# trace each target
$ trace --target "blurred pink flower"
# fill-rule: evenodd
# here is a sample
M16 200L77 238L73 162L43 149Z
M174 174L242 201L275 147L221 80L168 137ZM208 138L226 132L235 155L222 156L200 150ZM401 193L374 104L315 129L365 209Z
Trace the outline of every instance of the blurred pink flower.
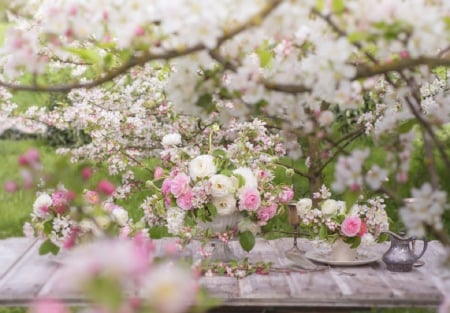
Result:
M68 209L68 203L70 199L70 196L67 191L63 190L58 190L60 191L55 191L52 195L52 203L57 213L62 214Z
M62 301L51 299L40 299L38 300L37 300L32 303L30 313L70 313L70 312L65 306Z
M90 190L86 192L84 196L85 200L90 204L95 204L99 203L100 199L99 195L96 191L92 191Z
M261 203L261 200L260 195L256 187L246 187L241 191L239 199L239 207L241 210L254 211L258 209Z
M163 175L164 174L163 169L159 166L158 165L155 169L154 174L154 179L156 180L160 179Z
M349 237L353 237L357 235L361 228L361 220L359 217L355 216L350 216L352 217L346 217L343 222L341 226L341 233L346 236Z
M93 169L89 167L84 167L82 170L81 174L83 179L84 180L88 180L92 177L93 171Z
M40 155L38 150L34 149L29 149L28 151L23 154L19 156L18 161L19 165L24 166L30 166L34 168L39 166L40 162Z
M9 193L13 193L17 191L18 189L19 188L17 183L13 181L8 181L4 183L4 190Z
M102 180L98 183L97 188L99 191L100 192L109 196L113 194L115 190L115 188L114 184L107 180Z

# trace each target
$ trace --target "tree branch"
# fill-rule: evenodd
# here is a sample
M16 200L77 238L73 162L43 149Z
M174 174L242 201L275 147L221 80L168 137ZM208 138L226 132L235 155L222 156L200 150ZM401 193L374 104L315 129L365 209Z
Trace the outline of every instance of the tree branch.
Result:
M130 69L136 66L145 64L153 60L166 60L187 55L204 50L209 50L204 44L199 43L193 46L185 48L168 50L161 53L156 53L146 52L139 56L134 56L120 66L112 70L105 72L103 76L97 78L89 82L76 82L65 85L45 86L36 84L32 85L22 85L0 81L0 86L14 90L49 92L67 92L73 89L88 88L93 88L111 80L125 73ZM242 24L236 27L224 32L224 35L217 39L216 47L210 51L213 51L219 48L223 43L237 35L255 26L260 25L265 18L279 5L284 1L282 0L271 0L262 10L250 18Z

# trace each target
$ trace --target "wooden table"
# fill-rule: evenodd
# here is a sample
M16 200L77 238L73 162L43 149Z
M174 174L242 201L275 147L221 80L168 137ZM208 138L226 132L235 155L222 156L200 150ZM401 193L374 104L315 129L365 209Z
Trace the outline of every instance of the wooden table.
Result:
M283 310L332 310L379 307L436 307L440 303L445 292L450 292L450 272L448 268L443 268L440 263L445 254L444 248L437 242L431 242L423 258L425 265L407 273L395 273L387 271L383 261L357 267L331 267L325 270L313 272L274 272L267 275L251 275L242 279L219 276L201 278L201 283L210 291L210 295L223 299L223 308L233 307L233 311L255 309ZM0 241L0 305L24 306L37 297L57 297L74 304L80 303L84 300L72 295L65 295L54 288L54 280L62 265L55 256L38 256L39 242L24 238L8 238ZM259 238L255 247L248 256L251 261L263 260L273 262L274 266L281 268L289 267L292 263L284 254L292 245L291 237L269 241ZM313 243L302 239L299 242L299 247L308 250L314 248ZM241 250L237 242L232 242L232 247L237 255L242 256L248 255ZM373 247L380 255L389 248L387 243Z

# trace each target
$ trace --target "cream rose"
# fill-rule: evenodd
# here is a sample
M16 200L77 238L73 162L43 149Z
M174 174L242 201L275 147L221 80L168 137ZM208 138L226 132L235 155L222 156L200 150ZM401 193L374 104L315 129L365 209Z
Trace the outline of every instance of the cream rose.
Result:
M236 204L236 199L231 195L227 195L229 196L213 198L212 200L212 204L216 207L218 215L225 216L225 215L229 215L237 211Z
M214 175L217 171L216 167L214 163L214 158L210 155L200 155L193 159L189 164L189 172L192 179L195 180L198 178L203 178L208 177Z
M297 213L299 216L303 216L307 214L307 212L311 210L312 206L312 200L308 198L303 198L299 200L296 205L297 211Z
M330 216L335 215L338 211L339 206L336 200L330 199L328 199L324 201L321 207L321 210L324 216Z
M220 174L215 174L217 175L213 175L210 179L211 187L211 195L214 197L224 197L228 195L233 192L234 188L234 186L233 182L230 177Z

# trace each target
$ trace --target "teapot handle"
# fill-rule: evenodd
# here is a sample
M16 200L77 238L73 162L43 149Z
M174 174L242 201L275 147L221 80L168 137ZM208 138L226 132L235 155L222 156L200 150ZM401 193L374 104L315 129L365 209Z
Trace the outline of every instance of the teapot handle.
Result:
M428 243L426 238L420 239L415 239L415 237L412 241L412 242L414 246L415 241L419 240L424 242L422 243L424 243L423 248L420 254L419 255L415 255L414 253L414 255L416 259L417 260L421 258L424 254L427 248L427 245Z

